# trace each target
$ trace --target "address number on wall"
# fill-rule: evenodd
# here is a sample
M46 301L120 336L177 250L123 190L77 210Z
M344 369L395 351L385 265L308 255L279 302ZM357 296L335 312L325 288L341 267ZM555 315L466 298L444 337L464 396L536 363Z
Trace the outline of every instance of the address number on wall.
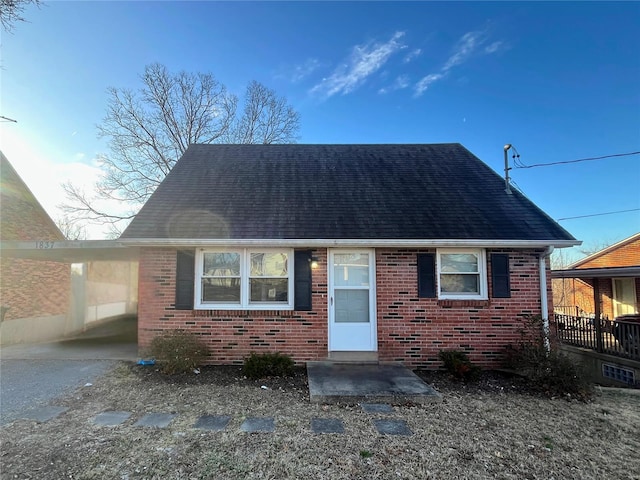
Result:
M38 249L50 249L54 248L54 246L55 242L51 241L36 241L35 244L35 248Z

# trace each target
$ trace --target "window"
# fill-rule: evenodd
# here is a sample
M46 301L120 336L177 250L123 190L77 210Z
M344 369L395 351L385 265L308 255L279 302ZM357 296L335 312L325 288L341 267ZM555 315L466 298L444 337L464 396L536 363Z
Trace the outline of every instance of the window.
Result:
M291 273L293 255L291 250L251 249L201 250L197 252L196 265L196 308L214 309L293 309L292 287L293 279Z
M437 252L438 276L438 297L446 299L487 299L486 259L484 250L478 249L469 250L455 249L444 249Z
M613 295L614 317L616 317L627 314L633 314L638 312L636 302L635 278L613 278Z

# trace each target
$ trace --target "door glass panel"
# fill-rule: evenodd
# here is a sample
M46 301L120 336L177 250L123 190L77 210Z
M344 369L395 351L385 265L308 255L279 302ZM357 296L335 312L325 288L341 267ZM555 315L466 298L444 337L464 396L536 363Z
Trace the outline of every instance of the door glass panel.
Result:
M369 286L369 254L363 253L355 253L353 254L335 254L333 263L334 275L334 286Z
M369 323L369 289L347 290L341 290L335 290L335 323Z

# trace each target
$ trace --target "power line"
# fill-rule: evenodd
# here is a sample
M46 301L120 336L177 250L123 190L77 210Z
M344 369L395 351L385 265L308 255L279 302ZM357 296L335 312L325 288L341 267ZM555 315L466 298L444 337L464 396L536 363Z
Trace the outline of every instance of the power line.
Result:
M601 213L586 215L570 217L566 217L557 219L558 223L560 221L574 219L584 218L591 217L608 215L627 212L640 211L640 208L637 208L633 209L621 210L617 211Z
M579 163L577 162L591 161L609 158L636 155L640 154L640 151L635 151L633 152L614 154L596 157L592 157L580 159L547 163L542 163L530 165L526 165L520 161L515 161L515 168L530 168L548 166L564 164Z

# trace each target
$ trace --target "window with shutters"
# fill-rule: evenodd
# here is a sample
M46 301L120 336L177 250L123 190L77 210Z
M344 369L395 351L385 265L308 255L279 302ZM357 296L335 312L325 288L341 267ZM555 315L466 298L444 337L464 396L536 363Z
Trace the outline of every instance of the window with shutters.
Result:
M196 256L196 308L207 309L250 309L254 310L281 309L293 309L293 251L289 249L200 249Z
M484 249L439 249L437 253L438 297L442 299L487 299L486 255Z

